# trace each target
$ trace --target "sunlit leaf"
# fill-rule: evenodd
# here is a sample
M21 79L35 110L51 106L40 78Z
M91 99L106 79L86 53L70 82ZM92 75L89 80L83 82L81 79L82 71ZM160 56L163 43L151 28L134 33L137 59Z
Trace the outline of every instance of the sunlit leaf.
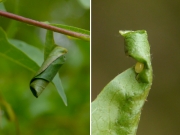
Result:
M147 35L146 31L142 30L140 31L120 31L121 35L124 37L125 43L125 48L126 54L133 58L144 65L144 68L140 69L141 64L136 65L140 72L138 74L135 70L135 67L130 68L125 71L117 76L105 86L101 93L98 96L92 103L92 132L93 135L102 135L106 134L121 135L135 135L137 130L138 125L143 104L146 100L148 94L152 83L152 71L150 53L150 49L149 44L147 39Z

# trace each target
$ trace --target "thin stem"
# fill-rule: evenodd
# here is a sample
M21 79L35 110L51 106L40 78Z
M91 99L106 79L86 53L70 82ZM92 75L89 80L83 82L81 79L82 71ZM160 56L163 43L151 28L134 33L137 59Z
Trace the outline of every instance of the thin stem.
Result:
M90 36L88 35L79 33L64 29L49 25L42 22L41 22L27 18L17 15L7 12L3 11L0 11L0 15L8 18L16 20L22 22L32 25L40 27L46 29L56 32L67 35L81 39L88 41L90 40Z

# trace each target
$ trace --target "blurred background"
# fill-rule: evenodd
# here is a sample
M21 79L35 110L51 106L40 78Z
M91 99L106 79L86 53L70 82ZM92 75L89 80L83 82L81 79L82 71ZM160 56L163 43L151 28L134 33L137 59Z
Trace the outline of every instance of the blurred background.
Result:
M54 33L55 40L56 44L63 46L68 49L67 60L60 70L60 75L62 82L68 101L68 106L66 107L58 93L51 85L41 94L39 98L35 98L32 94L29 88L29 82L34 74L28 70L16 64L0 55L0 98L8 102L14 111L18 120L20 132L21 135L89 135L90 129L90 47L89 42L78 40L70 39L66 36L58 33ZM41 1L33 0L5 0L4 5L7 11L13 13L29 18L43 22L45 21L73 26L88 30L90 30L90 0L76 0L78 1L70 0L45 0ZM8 37L21 40L38 48L42 51L44 46L46 30L9 19L0 16L0 25L6 32ZM8 121L5 116L4 112L1 109L0 114L0 135L15 135L16 129L14 123ZM2 3L0 8L3 9Z
M137 63L132 58L125 56L124 49L124 44L122 36L119 34L119 30L147 30L149 42L151 46L152 64L154 73L152 89L151 89L147 100L148 100L143 108L142 114L138 130L136 135L176 135L180 134L179 126L180 124L180 56L180 17L180 1L176 0L172 1L168 0L164 1L162 0L150 1L138 0L140 1L126 0L105 1L103 0L92 0L92 19L91 23L92 29L92 75L91 82L92 80L92 100L94 100L99 92L100 92L107 83L120 73Z

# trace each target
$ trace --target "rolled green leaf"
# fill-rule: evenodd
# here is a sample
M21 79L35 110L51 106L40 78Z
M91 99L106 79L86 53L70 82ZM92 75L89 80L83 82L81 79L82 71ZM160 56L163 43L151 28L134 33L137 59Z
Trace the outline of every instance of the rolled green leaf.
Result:
M32 79L30 82L30 88L34 96L37 97L39 96L49 83L50 82L51 82L59 70L60 67L64 64L65 60L66 60L64 55L68 52L67 51L65 48L58 46L56 46L51 52L47 58L44 62L39 70L36 74Z
M131 68L128 69L114 78L114 79L107 84L97 98L93 101L91 106L92 108L91 114L92 118L91 127L93 135L135 135L137 130L138 125L140 118L141 111L150 89L152 82L152 71L150 53L150 47L148 42L147 35L146 31L141 30L139 31L120 31L120 34L124 37L125 43L125 50L126 54L137 60L137 64Z

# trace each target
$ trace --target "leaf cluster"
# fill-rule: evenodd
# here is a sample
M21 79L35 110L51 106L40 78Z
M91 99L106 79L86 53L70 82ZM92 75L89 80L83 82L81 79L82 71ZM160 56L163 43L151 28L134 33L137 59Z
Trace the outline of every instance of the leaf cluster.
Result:
M41 134L45 135L54 134L89 134L89 100L90 62L90 55L89 42L81 40L70 39L69 37L54 33L54 38L51 33L45 37L46 32L45 30L28 25L4 18L5 17L0 17L0 59L1 63L0 70L1 77L0 78L0 91L3 98L11 107L19 124L20 133L28 135L33 134ZM43 4L34 0L32 1L6 1L4 4L0 3L0 9L5 11L5 6L10 11L20 15L26 16L33 19L42 20L52 20L50 13L57 12L56 10L68 5L74 5L69 12L73 13L75 9L80 9L85 15L80 19L84 20L83 23L76 22L77 18L69 19L73 17L63 16L65 18L59 18L57 17L55 22L62 23L61 26L67 29L71 28L78 32L82 29L71 26L63 25L67 24L85 28L85 29L89 29L89 10L74 2L55 1L49 4L48 0L43 1ZM34 98L30 90L29 85L30 81L43 63L44 59L47 60L50 53L56 45L58 47L60 45L67 48L68 52L66 56L66 61L59 72L56 76L54 82L62 98L62 100L56 91L54 86L50 83L46 89L38 99ZM0 118L2 118L1 124L3 128L0 130L0 134L14 134L16 130L15 126L10 123L3 114ZM7 110L1 106L0 112L4 112ZM28 9L32 9L32 5L34 10L30 14ZM62 83L65 91L62 91ZM58 77L60 74L62 82ZM68 106L64 106L65 102ZM64 19L64 22L59 21ZM54 47L50 48L51 44ZM63 98L64 103L62 102ZM55 43L56 42L58 46Z

